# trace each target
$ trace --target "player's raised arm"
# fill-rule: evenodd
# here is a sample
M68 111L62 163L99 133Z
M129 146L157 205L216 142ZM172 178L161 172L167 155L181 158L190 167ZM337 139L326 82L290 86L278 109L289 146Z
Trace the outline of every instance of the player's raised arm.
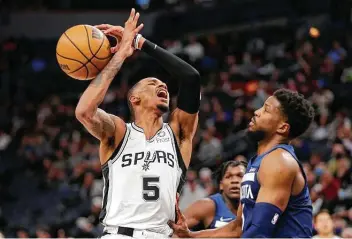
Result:
M237 215L236 219L224 226L219 228L213 229L204 230L195 232L190 231L186 222L186 218L181 212L177 204L176 206L176 210L178 221L175 223L171 221L168 222L169 226L174 230L174 237L185 238L237 238L241 237L242 231L242 209L241 204L237 211Z
M284 150L279 149L274 151L266 156L263 160L258 175L258 179L261 185L257 199L253 211L255 212L255 216L253 216L251 225L245 231L242 236L245 238L270 238L272 237L281 215L286 209L291 193L293 184L297 170L298 165L289 153Z
M163 67L166 70L179 81L179 86L177 106L171 117L170 125L176 136L186 168L188 167L191 158L192 142L197 127L198 119L198 112L200 104L200 89L201 89L199 72L190 65L178 57L153 43L142 37L136 44L138 44L138 48L145 52L159 62Z
M143 25L137 26L139 15L139 13L136 14L134 9L132 9L129 19L126 21L124 33L121 41L119 49L106 66L94 80L90 84L81 97L76 108L76 117L85 127L90 133L101 141L104 142L116 136L116 132L122 134L123 134L125 127L124 122L118 117L108 114L104 111L98 108L104 98L109 86L114 78L121 68L126 58L133 54L134 49L131 45L135 35L140 31ZM118 143L115 139L115 144Z
M179 88L177 105L177 109L172 114L170 125L176 136L186 168L188 167L191 158L192 142L197 127L198 119L198 112L200 104L200 89L201 89L199 72L187 63L173 54L160 47L138 34L133 43L135 49L138 49L143 51L158 61L166 71L179 80ZM122 31L120 26L114 26L107 24L96 26L107 35L112 35L118 37L122 34L118 31ZM117 50L117 48L113 48L113 52ZM182 134L182 139L179 138Z

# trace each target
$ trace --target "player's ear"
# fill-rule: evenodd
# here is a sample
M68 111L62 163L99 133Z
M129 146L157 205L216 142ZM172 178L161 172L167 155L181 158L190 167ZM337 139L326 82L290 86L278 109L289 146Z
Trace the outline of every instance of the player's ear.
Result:
M222 181L220 181L219 188L220 191L223 191L223 186Z
M288 123L284 122L280 124L277 130L278 133L281 134L286 134L284 135L288 134L287 135L289 134L290 126Z
M131 95L129 99L129 101L133 104L137 104L137 106L140 102L141 101L139 97L137 96Z

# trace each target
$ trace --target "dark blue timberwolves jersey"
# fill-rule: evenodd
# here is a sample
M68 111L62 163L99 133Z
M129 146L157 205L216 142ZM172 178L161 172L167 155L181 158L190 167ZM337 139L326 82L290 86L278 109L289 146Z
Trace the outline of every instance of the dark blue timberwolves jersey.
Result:
M276 223L276 229L273 236L275 238L312 238L312 205L307 184L306 176L300 163L295 155L293 147L289 145L280 144L263 154L252 158L249 162L241 184L241 200L243 211L242 218L243 222L242 227L243 232L247 230L250 226L252 221L252 217L255 217L256 212L253 209L260 189L260 185L257 179L257 173L260 167L262 159L268 154L276 149L280 148L285 150L291 154L295 158L299 165L306 182L304 188L298 195L290 197L286 210L282 214L278 220L276 217L268 219L274 224Z
M235 219L236 219L236 215L233 214L227 206L221 194L219 193L212 195L209 198L214 201L216 209L214 218L213 219L213 220L208 228L211 229L221 227L227 224L231 221Z

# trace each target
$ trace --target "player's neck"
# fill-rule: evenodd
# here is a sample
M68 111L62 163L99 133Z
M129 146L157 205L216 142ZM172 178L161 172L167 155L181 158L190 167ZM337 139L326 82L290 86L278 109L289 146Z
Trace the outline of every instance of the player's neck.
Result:
M239 203L239 200L232 200L227 197L223 194L222 195L222 196L227 206L234 215L237 215L237 211Z
M334 233L330 232L332 233L323 234L319 234L317 235L321 238L333 238L335 236Z
M273 137L265 139L264 139L259 142L258 145L257 154L259 155L264 153L268 151L274 147L279 144L287 143L289 143L285 141L280 137Z
M162 127L163 121L162 117L152 112L142 112L137 114L136 113L134 123L143 130L146 137L148 139L152 138L157 132Z

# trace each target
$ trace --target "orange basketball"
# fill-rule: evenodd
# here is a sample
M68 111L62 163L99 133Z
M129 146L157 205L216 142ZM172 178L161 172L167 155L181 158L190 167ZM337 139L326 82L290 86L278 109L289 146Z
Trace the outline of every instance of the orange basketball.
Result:
M61 69L72 78L80 80L89 80L95 78L99 73L107 64L111 58L110 44L106 36L98 29L89 25L77 25L70 28L64 32L57 43L56 52L56 57Z

